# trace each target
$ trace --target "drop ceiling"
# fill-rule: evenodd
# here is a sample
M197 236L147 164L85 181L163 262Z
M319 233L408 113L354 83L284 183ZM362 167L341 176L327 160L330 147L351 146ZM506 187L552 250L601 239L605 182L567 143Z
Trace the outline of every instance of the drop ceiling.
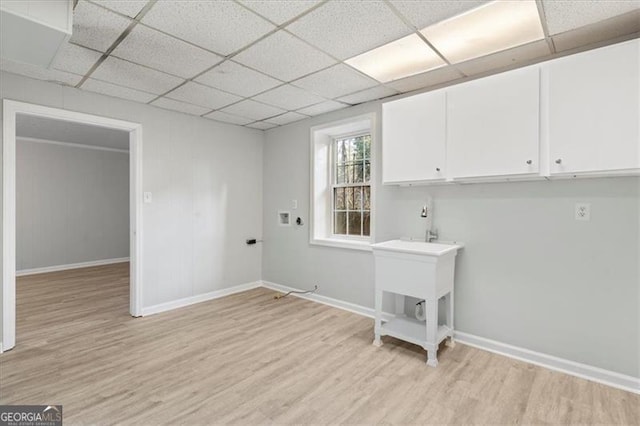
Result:
M640 4L637 0L599 1L520 0L534 2L543 32L542 39L505 50L454 63L441 54L415 63L437 63L436 69L389 81L389 77L370 76L358 70L351 59L400 39L425 44L425 52L441 43L447 32L432 36L424 29L490 3L476 0L453 1L267 0L182 1L174 0L80 0L75 4L72 36L48 69L1 59L0 68L5 71L76 87L82 89L223 122L264 130L353 105L535 62L566 52L637 35L640 30Z

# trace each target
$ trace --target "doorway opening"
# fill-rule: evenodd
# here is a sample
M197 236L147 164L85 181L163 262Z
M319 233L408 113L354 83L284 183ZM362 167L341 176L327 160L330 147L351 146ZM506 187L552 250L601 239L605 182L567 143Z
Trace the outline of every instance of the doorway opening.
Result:
M3 101L3 166L2 299L2 344L0 350L12 349L16 343L16 267L17 255L16 236L17 224L28 227L24 220L16 221L17 205L16 171L17 167L17 138L25 137L23 129L30 126L32 133L27 140L18 143L32 142L28 145L32 151L41 150L44 138L38 138L38 126L47 126L45 142L57 145L58 153L64 148L76 153L82 151L99 150L105 154L119 154L121 158L108 167L119 168L119 173L128 173L128 183L119 178L118 186L128 185L128 218L120 215L119 222L128 222L128 237L122 234L118 240L112 235L104 238L112 238L111 247L93 247L100 253L92 254L82 253L75 256L81 262L67 261L66 265L63 259L72 259L61 254L39 252L39 259L25 260L21 250L20 268L23 273L56 271L56 265L47 267L47 263L58 263L57 270L100 265L100 261L89 259L102 257L102 264L116 263L128 260L129 312L134 317L142 315L142 255L142 191L141 187L142 165L142 129L140 124L59 109L8 100ZM72 140L75 136L88 142L81 148ZM85 232L92 236L91 224L84 224ZM34 245L37 235L30 241L21 241L23 245ZM99 138L95 135L103 135L104 141L97 146ZM119 257L113 253L126 253L128 258ZM86 192L79 191L75 196L86 197ZM114 269L123 273L122 264ZM122 162L122 156L127 154L128 161ZM42 258L51 255L56 261ZM69 134L63 133L70 128L75 129ZM108 157L97 159L98 164ZM20 207L25 211L22 198ZM73 234L63 237L73 239ZM67 139L64 143L55 139ZM65 136L56 138L56 133ZM43 196L52 196L45 192ZM39 268L38 263L45 266ZM37 248L31 252L37 253Z

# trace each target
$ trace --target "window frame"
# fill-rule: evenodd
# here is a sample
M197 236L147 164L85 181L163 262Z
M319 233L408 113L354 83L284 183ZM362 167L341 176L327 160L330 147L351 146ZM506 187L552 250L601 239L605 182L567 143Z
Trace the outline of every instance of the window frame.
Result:
M375 197L377 182L377 152L378 130L376 112L370 112L310 127L310 161L309 234L309 244L313 245L372 252L371 245L375 240ZM371 142L369 160L371 164L370 171L370 233L368 237L333 234L333 195L332 191L333 173L332 167L334 163L332 159L334 139L355 134L370 134Z
M371 158L372 152L373 138L371 130L362 130L343 134L334 135L331 142L330 151L331 164L329 176L331 190L329 195L330 199L330 208L331 214L330 231L331 229L330 237L334 239L341 239L366 242L371 241L371 224L369 235L361 235L335 234L335 199L333 192L335 188L362 187L368 186L370 189L370 194L369 199L370 207L368 211L371 219L372 206L371 201L372 171L373 167ZM369 152L369 156L362 159L363 167L367 160L370 162L369 181L364 181L359 184L336 184L336 175L338 163L337 160L336 143L340 140L350 139L365 136L369 136L371 140ZM364 229L363 219L361 220L361 233ZM364 215L365 209L357 210ZM348 212L347 214L347 229L348 227ZM361 199L364 200L364 193ZM365 176L363 169L363 177Z

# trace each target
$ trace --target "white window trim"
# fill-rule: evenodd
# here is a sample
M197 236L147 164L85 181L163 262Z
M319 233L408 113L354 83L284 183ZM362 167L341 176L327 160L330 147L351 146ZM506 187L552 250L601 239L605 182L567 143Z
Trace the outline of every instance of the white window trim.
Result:
M377 169L376 165L377 129L375 112L312 127L310 131L310 228L310 244L331 247L371 251L371 245L375 240L375 201ZM371 209L370 237L341 236L333 234L332 205L333 201L330 192L331 186L332 166L331 147L335 138L357 133L371 133L370 205Z

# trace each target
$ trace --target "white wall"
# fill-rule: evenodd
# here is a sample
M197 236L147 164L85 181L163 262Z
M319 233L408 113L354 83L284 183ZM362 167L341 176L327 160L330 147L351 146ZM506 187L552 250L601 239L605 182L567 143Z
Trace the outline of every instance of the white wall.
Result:
M375 165L378 177L375 207L376 241L382 241L403 236L424 236L425 222L418 214L428 194L434 198L435 211L434 226L440 229L441 239L465 241L467 247L459 254L456 272L456 328L460 331L633 376L640 376L638 337L640 333L639 296L640 178L595 179L401 188L381 185L380 161ZM291 199L300 200L299 209L292 214L309 219L309 127L372 111L380 115L380 103L373 103L329 114L267 131L264 158L264 234L263 279L298 288L318 285L320 294L369 307L373 306L373 257L370 253L309 245L308 229L277 227L275 217L277 210L287 208ZM592 203L592 219L589 223L574 221L574 203L579 201ZM375 150L380 158L380 140Z
M18 138L16 149L16 245L17 271L21 270L129 257L129 153L92 149L83 147L34 142L27 139Z
M0 97L141 123L143 130L143 190L153 192L153 204L143 204L144 245L143 272L143 306L146 307L261 279L261 246L246 246L245 238L262 236L262 157L263 135L261 131L243 128L144 105L2 72L0 76Z

